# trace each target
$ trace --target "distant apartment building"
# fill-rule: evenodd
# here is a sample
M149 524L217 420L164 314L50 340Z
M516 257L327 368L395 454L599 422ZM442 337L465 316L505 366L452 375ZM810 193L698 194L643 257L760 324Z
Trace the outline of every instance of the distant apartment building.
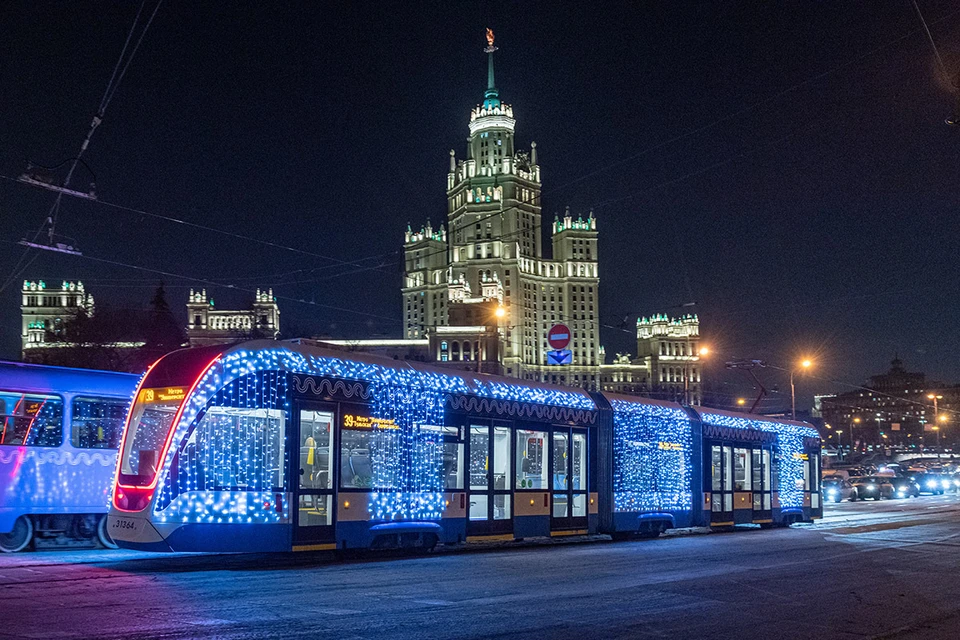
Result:
M272 290L257 290L251 308L238 310L216 309L213 298L208 298L206 290L195 291L191 289L186 307L187 311L187 336L191 347L226 343L255 338L276 339L280 331L280 312Z
M21 294L21 325L22 357L24 361L33 362L44 359L41 350L65 346L63 342L55 339L63 334L67 323L81 311L92 317L94 313L94 300L92 295L86 292L83 283L79 281L64 281L57 287L51 287L43 280L28 280L23 283Z
M638 319L636 328L637 344L637 356L631 359L629 354L617 354L613 363L600 366L601 388L606 391L645 396L674 401L686 401L690 404L699 405L702 400L699 321L698 315L686 315L675 318L662 314Z

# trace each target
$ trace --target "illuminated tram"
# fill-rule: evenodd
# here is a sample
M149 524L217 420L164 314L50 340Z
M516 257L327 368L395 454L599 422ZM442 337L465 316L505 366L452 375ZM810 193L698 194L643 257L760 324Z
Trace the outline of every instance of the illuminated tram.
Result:
M138 376L121 373L6 362L0 362L0 552L21 551L33 543L38 547L90 546L96 541L105 546L115 547L106 531L105 521L122 430Z
M819 477L820 442L817 432L805 423L773 420L640 398L597 393L289 343L260 342L182 350L162 358L141 381L124 435L108 524L110 534L121 547L160 551L275 551L422 546L479 539L598 534L655 536L669 528L690 526L785 525L822 516Z

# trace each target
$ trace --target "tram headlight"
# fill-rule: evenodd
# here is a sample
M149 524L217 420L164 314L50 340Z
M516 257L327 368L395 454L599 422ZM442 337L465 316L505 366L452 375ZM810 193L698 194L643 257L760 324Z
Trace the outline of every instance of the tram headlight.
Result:
M114 499L114 506L121 511L134 512L142 511L150 504L154 491L151 489L136 487L123 487L117 486L115 490Z

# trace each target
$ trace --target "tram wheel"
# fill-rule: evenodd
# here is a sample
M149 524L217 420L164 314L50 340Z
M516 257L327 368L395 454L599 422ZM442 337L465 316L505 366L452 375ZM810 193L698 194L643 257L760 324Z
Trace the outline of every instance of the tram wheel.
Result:
M96 530L96 536L98 541L104 548L111 549L117 549L118 545L111 538L107 529L107 515L101 515L98 520Z
M29 516L20 516L15 520L12 530L8 533L0 534L0 552L11 553L21 551L29 545L32 539L34 531L33 523Z

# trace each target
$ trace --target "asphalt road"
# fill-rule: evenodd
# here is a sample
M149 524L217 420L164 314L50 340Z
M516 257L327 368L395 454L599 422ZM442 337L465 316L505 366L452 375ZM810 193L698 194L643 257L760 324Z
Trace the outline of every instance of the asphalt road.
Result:
M605 542L444 553L421 557L374 557L344 560L327 555L239 556L154 556L121 551L43 552L0 556L0 638L311 638L578 638L925 638L960 638L960 497L949 495L906 500L828 505L828 516L817 525L765 531L751 530L706 535L674 534L657 540L616 543Z

